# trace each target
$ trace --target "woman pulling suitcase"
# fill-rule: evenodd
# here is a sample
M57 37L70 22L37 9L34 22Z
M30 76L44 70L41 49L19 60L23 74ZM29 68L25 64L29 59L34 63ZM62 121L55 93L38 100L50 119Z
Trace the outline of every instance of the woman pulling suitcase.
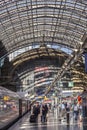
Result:
M34 107L33 105L33 111L31 115L30 116L30 122L37 122L38 120L38 116L40 112L40 107L37 103Z

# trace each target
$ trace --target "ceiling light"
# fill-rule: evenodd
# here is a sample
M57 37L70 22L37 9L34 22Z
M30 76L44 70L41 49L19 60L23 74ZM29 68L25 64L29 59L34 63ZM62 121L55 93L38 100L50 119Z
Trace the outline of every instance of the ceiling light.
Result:
M79 51L77 50L79 49L74 49L75 52Z
M80 42L80 45L84 44L82 43L84 42Z

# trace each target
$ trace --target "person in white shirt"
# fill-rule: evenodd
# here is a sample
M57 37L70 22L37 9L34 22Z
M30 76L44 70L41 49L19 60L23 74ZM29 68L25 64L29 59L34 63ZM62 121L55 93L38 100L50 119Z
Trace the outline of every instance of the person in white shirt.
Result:
M73 109L75 121L76 119L77 121L79 112L79 107L77 103L74 103Z
M62 102L61 107L61 116L64 117L66 113L66 110L64 102Z

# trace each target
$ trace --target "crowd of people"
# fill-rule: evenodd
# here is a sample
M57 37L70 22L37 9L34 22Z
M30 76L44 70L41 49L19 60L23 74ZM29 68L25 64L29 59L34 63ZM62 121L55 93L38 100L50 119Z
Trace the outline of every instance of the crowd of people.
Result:
M80 117L81 122L82 120L82 108L81 104L79 104L75 102L72 104L65 102L61 102L63 103L59 103L57 106L58 109L59 107L59 113L58 114L60 115L61 119L67 118L66 119L68 123L70 120L70 113L72 113L73 119L78 120ZM41 118L41 122L47 122L47 117L49 109L51 109L51 107L47 104L41 104L41 105L38 103L37 103L33 105L32 110L32 114L35 116L32 118L36 119L35 118L37 119L35 121L39 120L38 119L39 114ZM54 109L56 108L55 106Z
M48 110L49 109L47 104L42 104L42 105L39 105L37 102L35 105L33 105L33 107L32 107L32 114L31 115L33 115L33 117L32 118L36 118L36 120L35 121L37 121L38 120L38 115L40 114L41 115L41 122L47 122L47 114L48 114ZM30 121L33 122L33 121ZM31 117L30 117L31 118ZM33 119L32 120L33 120Z
M72 104L66 102L62 102L59 106L59 113L61 113L61 117L63 118L67 117L65 118L69 118L67 119L69 120L70 113L72 113L73 119L76 120L80 119L81 122L82 120L82 105L77 103L78 102L75 102Z

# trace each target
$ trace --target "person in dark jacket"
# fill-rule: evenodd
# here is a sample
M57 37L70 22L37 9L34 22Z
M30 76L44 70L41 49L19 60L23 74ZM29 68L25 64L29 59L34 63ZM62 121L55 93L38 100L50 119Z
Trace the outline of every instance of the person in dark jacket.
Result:
M40 108L38 104L36 104L33 108L33 113L36 117L37 119L40 112Z
M48 110L48 106L46 104L42 106L42 113L41 120L42 122L46 122L47 120L46 115L47 117Z

